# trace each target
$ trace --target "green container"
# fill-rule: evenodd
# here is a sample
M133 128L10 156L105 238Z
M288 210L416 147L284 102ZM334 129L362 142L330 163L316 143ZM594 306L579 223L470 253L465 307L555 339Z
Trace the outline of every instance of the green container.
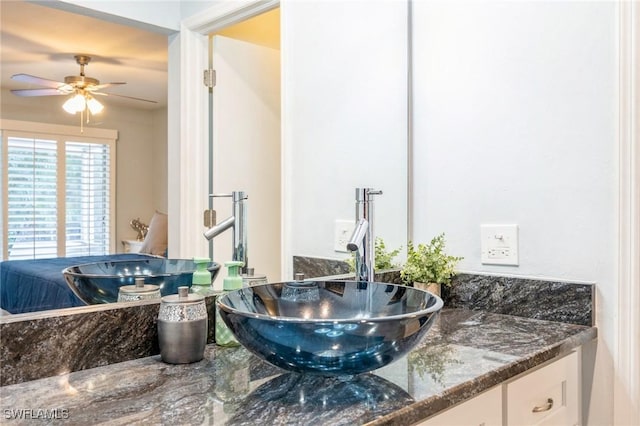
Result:
M215 334L215 343L220 346L224 346L228 347L233 346L239 346L239 343L231 331L223 321L220 315L219 310L216 305ZM228 276L223 279L223 294L230 291L241 289L243 281L241 276L239 274L239 269L245 264L240 261L230 261L225 263L225 265L228 269Z

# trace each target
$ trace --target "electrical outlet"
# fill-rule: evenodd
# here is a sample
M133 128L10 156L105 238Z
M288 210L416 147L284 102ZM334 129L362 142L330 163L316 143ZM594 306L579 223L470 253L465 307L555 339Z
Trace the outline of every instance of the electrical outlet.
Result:
M355 226L355 222L347 220L335 220L334 245L334 251L347 253L348 251L346 247L349 240L354 230Z
M518 225L481 225L481 263L486 264L509 265L517 266L519 264L518 255Z

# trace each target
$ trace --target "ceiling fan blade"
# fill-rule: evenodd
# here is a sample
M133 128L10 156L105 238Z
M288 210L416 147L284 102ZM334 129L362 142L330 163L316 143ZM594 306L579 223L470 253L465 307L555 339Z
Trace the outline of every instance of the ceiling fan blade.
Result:
M125 82L109 82L111 83L106 83L94 86L91 86L86 89L92 91L93 91L102 89L108 87L117 85L121 85L128 84Z
M108 96L120 97L125 98L142 101L152 103L157 103L157 101L150 100L139 98L134 97L108 93L100 92L92 92L93 95Z
M20 90L11 90L12 93L18 96L28 97L37 96L46 96L65 95L65 94L56 89L24 89Z
M65 83L38 77L27 74L16 74L11 77L14 80L30 84L34 84L47 87L53 88L55 89L61 86L65 85Z

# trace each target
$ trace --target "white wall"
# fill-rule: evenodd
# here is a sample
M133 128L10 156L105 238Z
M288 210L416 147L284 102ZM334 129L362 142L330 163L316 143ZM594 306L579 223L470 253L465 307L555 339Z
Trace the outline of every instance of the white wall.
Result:
M180 22L184 19L201 12L227 0L172 0L154 1L140 0L136 1L126 0L45 0L53 7L74 12L144 29L168 34L180 30Z
M136 233L128 224L131 219L139 217L142 222L148 223L156 209L166 211L166 157L167 147L166 125L163 133L161 129L163 119L166 124L166 108L152 111L106 105L100 116L95 116L90 127L113 129L118 130L119 138L116 144L117 161L116 192L116 250L121 251L123 247L120 241L124 239L135 239ZM62 97L26 98L18 97L7 91L3 91L0 118L75 126L79 127L80 119L77 115L70 115L62 110Z
M179 31L181 18L181 0L155 1L106 0L67 0L55 1L47 0L49 6L118 23L137 27L143 29L165 33L169 33L173 31Z
M286 212L284 227L289 229L290 254L338 258L346 256L333 250L335 219L355 220L355 187L371 187L385 192L375 200L376 235L383 237L390 248L402 245L406 237L407 53L407 8L405 2L379 1L361 2L288 2L281 5L283 72L283 135L286 153L283 162L288 169L283 179L290 209Z
M423 242L442 231L446 232L450 253L466 257L460 264L461 270L589 281L597 283L597 322L600 338L588 425L612 424L612 372L611 355L615 346L613 323L617 298L617 110L616 6L615 2L416 2L414 6L415 145L414 152L415 240ZM519 227L520 265L514 268L480 264L480 223L517 223Z
M179 0L181 17L186 18L191 16L196 15L213 6L217 3L221 3L221 1L211 0Z

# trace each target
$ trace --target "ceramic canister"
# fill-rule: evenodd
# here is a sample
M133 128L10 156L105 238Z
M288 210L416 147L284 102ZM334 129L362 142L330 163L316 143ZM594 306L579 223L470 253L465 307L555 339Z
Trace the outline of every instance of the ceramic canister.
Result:
M158 319L158 334L161 358L165 362L173 364L180 364L196 362L203 359L207 336L207 311L203 296L197 294L189 293L188 287L178 287L178 294L162 297Z
M124 302L154 299L160 299L161 297L159 286L155 285L145 284L143 277L137 277L135 280L135 285L129 285L120 287L117 302Z
M256 285L269 283L268 282L266 275L259 275L261 274L256 275L254 272L254 268L247 268L247 274L242 274L243 288L250 287Z

